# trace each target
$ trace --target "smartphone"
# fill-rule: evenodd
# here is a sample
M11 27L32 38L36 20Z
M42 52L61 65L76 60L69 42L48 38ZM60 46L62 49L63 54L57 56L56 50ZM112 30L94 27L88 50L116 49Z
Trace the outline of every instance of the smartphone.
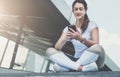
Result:
M70 25L69 27L68 25L68 30L72 32L69 28L72 28L75 32L76 30L76 26L74 25Z

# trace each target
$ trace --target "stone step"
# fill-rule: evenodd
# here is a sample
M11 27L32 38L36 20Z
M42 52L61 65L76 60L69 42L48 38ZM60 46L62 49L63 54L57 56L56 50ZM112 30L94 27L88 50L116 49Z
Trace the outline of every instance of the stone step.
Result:
M0 77L120 77L120 71L113 71L115 72L111 71L102 71L98 72L66 72L52 73L0 73Z

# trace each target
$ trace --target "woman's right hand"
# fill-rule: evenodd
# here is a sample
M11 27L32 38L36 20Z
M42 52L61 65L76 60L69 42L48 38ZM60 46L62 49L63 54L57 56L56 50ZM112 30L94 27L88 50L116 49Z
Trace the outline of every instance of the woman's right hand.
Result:
M55 45L55 48L58 50L62 49L62 48L66 42L72 40L70 39L74 38L74 34L76 34L68 30L67 32L63 32L61 36Z
M68 41L73 37L69 36L72 34L70 33L72 32L68 31L64 34L64 38L63 36L64 40Z
M74 35L71 31L67 31L66 34L66 39L68 40L72 39Z

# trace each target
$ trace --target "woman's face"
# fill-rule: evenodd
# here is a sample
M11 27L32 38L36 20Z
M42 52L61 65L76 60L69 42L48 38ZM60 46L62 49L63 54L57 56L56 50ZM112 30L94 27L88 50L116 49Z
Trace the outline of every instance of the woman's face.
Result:
M79 19L84 18L84 16L86 12L86 11L82 3L76 3L74 6L73 10L74 16L77 18L75 19Z

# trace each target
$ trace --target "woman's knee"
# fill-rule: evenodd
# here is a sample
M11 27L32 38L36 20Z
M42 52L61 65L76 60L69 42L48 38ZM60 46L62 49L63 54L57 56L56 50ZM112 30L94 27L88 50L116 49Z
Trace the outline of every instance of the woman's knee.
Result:
M50 49L49 47L46 51L46 55L49 56L50 56L58 52L55 48L50 47Z
M105 54L104 50L102 46L98 44L96 44L94 45L89 48L88 47L88 51L101 55L99 54L102 54L104 55Z
M105 52L102 46L98 44L96 44L92 46L87 50L94 53L95 53L99 55L99 57L96 62L98 66L98 68L102 68L104 65L105 56Z

